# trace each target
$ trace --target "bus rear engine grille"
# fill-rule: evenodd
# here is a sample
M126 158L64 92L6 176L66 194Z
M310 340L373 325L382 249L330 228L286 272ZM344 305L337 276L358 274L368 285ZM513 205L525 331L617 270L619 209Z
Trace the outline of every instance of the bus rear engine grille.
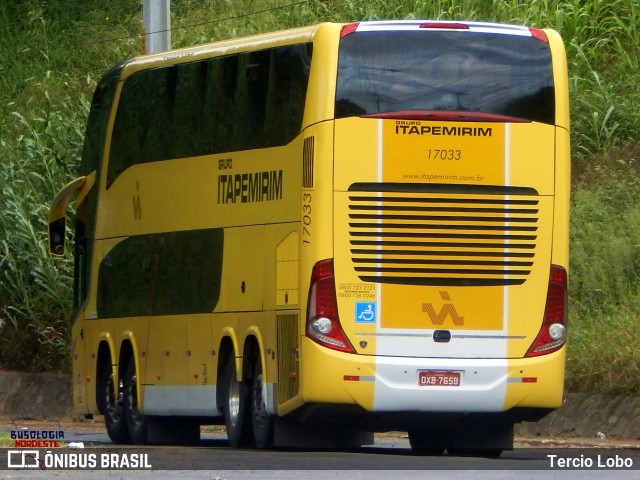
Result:
M466 186L464 192L447 192L447 188L430 185L427 191L401 192L395 189L367 193L352 186L349 197L349 235L352 264L360 279L369 282L415 285L452 286L491 286L524 284L533 267L536 248L539 214L537 192L532 189L508 187L496 187L497 191Z

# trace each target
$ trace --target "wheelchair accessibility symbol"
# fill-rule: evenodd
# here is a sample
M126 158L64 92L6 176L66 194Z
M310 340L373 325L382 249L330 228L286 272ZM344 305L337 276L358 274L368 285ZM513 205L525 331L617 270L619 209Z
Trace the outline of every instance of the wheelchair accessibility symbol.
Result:
M355 323L375 323L377 315L376 314L376 304L369 302L355 302Z

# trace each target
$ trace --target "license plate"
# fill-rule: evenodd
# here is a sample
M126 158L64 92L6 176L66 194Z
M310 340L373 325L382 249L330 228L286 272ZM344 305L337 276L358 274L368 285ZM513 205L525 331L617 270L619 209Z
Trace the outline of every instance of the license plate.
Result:
M418 378L419 386L431 387L436 386L459 387L461 383L461 372L445 371L419 371L419 376Z

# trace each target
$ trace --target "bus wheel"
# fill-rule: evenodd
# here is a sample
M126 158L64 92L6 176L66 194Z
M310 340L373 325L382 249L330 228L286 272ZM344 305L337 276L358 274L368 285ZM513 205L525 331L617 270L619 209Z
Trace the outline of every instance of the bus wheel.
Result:
M251 414L253 435L257 448L261 449L265 449L273 447L273 420L271 416L267 411L263 394L263 371L259 356L255 363L252 382L251 401Z
M137 381L134 358L130 358L125 371L124 384L124 414L132 443L138 445L147 443L147 420L138 408Z
M120 444L127 444L131 442L123 410L123 402L122 398L124 389L122 379L120 379L118 389L114 388L114 377L110 358L101 363L97 389L97 398L99 410L104 414L105 425L108 435L112 442Z
M230 356L224 368L223 387L225 390L224 414L225 422L229 444L233 448L245 447L251 445L251 435L247 412L247 387L246 383L242 381L238 382L236 378L236 365L234 357Z

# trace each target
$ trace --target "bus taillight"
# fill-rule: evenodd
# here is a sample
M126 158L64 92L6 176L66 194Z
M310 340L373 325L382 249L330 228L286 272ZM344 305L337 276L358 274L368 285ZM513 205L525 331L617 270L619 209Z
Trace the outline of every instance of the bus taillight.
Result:
M568 302L567 285L567 273L564 268L556 265L552 265L550 275L543 324L537 337L528 351L526 356L530 357L542 355L554 352L560 348L565 344L566 340L567 306Z
M317 262L313 267L307 307L306 336L319 344L329 348L353 354L354 350L344 333L339 322L334 276L333 259L327 259Z
M444 29L465 30L469 30L469 26L465 24L461 23L453 22L427 22L420 24L419 28L424 29Z

